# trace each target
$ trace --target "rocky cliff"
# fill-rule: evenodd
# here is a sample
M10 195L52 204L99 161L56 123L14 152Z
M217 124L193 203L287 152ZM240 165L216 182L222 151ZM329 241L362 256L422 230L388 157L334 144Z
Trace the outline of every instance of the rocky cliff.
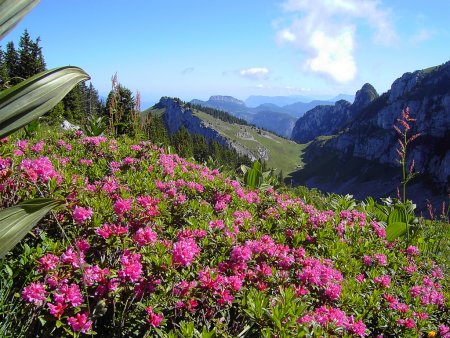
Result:
M352 105L348 101L342 100L338 101L333 105L320 105L306 112L302 117L298 119L293 129L291 138L298 143L306 143L313 140L319 136L333 135L344 129L345 126L355 119L362 109L366 107L374 100L378 98L378 94L372 85L366 83L361 89L356 92L355 98Z
M346 104L341 101L331 108L318 107L306 114L294 127L295 139L300 142L310 141L314 137L320 135L334 135L325 140L316 140L310 150L309 161L313 161L323 157L325 152L334 152L347 159L357 158L392 167L398 166L398 156L396 152L398 136L393 128L403 109L409 106L412 117L416 118L409 135L420 133L420 137L412 143L408 156L408 164L415 160L416 171L432 180L434 189L444 195L448 193L450 181L450 61L440 66L405 74L394 82L388 92L378 96L372 86L367 84L358 92L352 105ZM361 168L354 168L352 174L355 179L361 175ZM384 173L380 172L377 176L382 177ZM335 182L336 185L343 182Z
M265 149L257 152L249 150L245 146L226 137L218 131L211 125L194 114L193 110L189 108L179 99L167 97L162 97L158 103L152 108L164 110L163 117L164 122L170 134L174 134L182 127L186 128L190 134L199 134L205 137L208 142L215 141L222 145L235 149L240 155L248 156L251 160L262 159L267 160L267 154Z

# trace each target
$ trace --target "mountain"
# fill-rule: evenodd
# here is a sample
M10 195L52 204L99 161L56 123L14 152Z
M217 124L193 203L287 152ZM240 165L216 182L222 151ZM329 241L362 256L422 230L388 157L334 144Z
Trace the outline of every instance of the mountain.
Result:
M243 101L237 99L231 96L214 95L210 97L208 101L204 101L195 99L189 102L190 103L201 106L222 110L231 114L238 117L242 118L246 120L250 118L249 114L251 113Z
M395 196L395 187L399 185L398 143L398 136L392 127L401 116L402 110L409 106L411 115L416 119L412 124L409 136L420 132L420 137L413 142L408 150L407 163L408 168L414 159L416 172L421 174L411 182L409 197L422 206L427 198L435 202L446 200L450 186L450 61L439 66L407 73L394 81L389 91L379 96L371 85L367 84L357 92L353 104L341 100L331 107L317 107L298 120L294 128L293 137L298 143L311 141L302 157L305 162L304 170L296 172L291 178L298 183L340 193L351 193L360 198L370 195L377 197L390 195Z
M301 117L302 116L308 111L320 105L331 105L335 102L334 101L312 100L314 101L306 102L298 102L291 104L283 106L282 109L286 112L297 118Z
M181 127L185 127L190 134L199 134L203 136L209 141L215 141L221 144L234 149L241 155L245 155L254 160L258 158L267 162L268 167L277 168L281 170L285 173L293 172L301 163L299 155L304 146L278 136L274 134L260 129L251 125L246 125L244 121L240 122L236 117L230 116L222 111L216 111L214 115L206 109L202 110L198 105L198 100L187 104L178 99L167 97L162 97L158 103L146 113L155 114L161 114L165 125L171 134L176 133ZM227 100L228 105L233 100Z
M356 93L353 105L344 100L337 101L334 105L319 105L305 113L302 117L298 119L293 129L291 138L297 142L302 143L306 143L313 140L319 136L324 136L333 135L341 130L358 115L360 111L366 107L374 100L378 98L378 94L372 85L367 83Z
M272 131L279 135L289 139L297 119L288 114L271 110L262 110L254 114L251 119L248 120L248 122L253 124L260 128L270 131Z
M290 138L293 126L295 123L295 118L291 116L282 108L273 104L264 104L255 108L250 108L242 101L230 96L223 96L217 95L215 96L211 96L208 101L194 100L190 101L190 104L222 110L242 119L261 128L266 129L279 135L288 138Z

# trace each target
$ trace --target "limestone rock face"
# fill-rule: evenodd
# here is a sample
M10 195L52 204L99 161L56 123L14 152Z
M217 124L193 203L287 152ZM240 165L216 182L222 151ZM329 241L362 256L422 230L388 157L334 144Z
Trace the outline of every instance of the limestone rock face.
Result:
M356 94L354 104L345 104L340 101L330 107L318 107L308 112L296 122L293 132L293 139L298 142L303 143L309 142L322 135L335 135L325 142L321 141L324 148L338 151L344 154L398 167L398 156L396 152L398 135L394 131L393 126L401 116L402 110L409 106L411 116L417 120L411 124L410 135L421 133L420 137L410 145L408 157L408 165L414 159L417 172L429 175L443 193L450 187L450 61L440 66L405 74L393 82L389 91L379 96L375 90L370 84L365 84Z
M292 132L292 139L299 143L306 143L313 140L319 136L332 135L338 132L349 120L351 116L350 103L344 100L341 100L336 102L333 106L328 105L318 106L309 111L298 120L295 125Z

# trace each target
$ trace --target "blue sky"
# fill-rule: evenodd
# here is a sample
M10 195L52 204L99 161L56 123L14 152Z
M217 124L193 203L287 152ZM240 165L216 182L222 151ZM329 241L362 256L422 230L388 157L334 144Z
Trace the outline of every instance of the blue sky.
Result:
M26 27L33 38L40 37L48 68L70 64L81 67L90 74L95 87L105 96L109 91L111 76L117 71L119 82L134 91L140 90L143 102L157 101L162 95L175 96L187 101L194 98L205 99L214 94L231 95L243 100L250 95L277 95L334 96L340 93L352 94L368 81L381 93L389 89L392 82L406 72L438 65L450 60L450 3L446 0L269 0L129 0L44 0L3 40L2 45L11 40L16 43Z

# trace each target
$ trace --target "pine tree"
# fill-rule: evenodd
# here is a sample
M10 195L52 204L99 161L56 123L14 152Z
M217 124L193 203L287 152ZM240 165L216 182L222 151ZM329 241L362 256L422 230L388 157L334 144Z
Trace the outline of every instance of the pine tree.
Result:
M13 85L21 81L17 78L17 73L19 61L19 57L14 45L15 44L11 41L7 43L7 47L5 55L5 62L11 86L12 85Z
M77 85L66 95L62 101L64 105L64 117L73 123L80 124L86 116L85 112L83 109L82 95L80 85Z
M5 54L1 48L1 45L0 48L0 90L4 89L6 88L9 81L9 76L7 67L5 59Z
M31 38L26 28L20 39L19 46L18 55L18 59L17 76L23 80L28 78L36 74L45 70L45 62L42 53L42 49L39 45L40 40L39 36L34 42Z
M112 131L117 135L127 134L132 136L135 110L135 100L132 94L131 90L119 84L113 86L113 90L108 95L106 103L105 114L110 120L110 126L113 130Z

